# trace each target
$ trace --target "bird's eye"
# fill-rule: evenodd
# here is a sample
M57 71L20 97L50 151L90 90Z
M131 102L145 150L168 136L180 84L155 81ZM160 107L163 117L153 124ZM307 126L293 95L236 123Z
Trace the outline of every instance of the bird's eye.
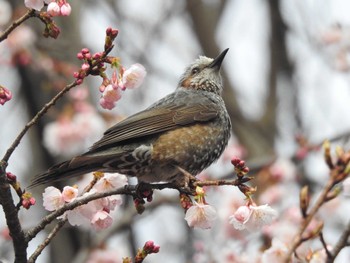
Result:
M196 68L193 68L191 72L193 75L198 73L200 70L198 67L194 67Z

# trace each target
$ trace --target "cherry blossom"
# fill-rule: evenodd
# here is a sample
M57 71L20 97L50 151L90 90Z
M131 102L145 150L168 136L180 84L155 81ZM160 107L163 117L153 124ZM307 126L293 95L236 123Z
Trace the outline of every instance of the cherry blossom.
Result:
M109 85L103 89L103 92L100 100L100 104L104 109L108 109L110 110L114 108L115 106L116 101L118 101L121 97L121 90L118 85L113 85L111 84Z
M254 205L242 206L237 209L237 210L229 219L234 228L240 230L246 229L250 231L255 231L260 230L263 226L271 223L277 216L277 212L269 206L267 205L256 206Z
M88 111L78 112L72 117L66 117L64 116L57 121L49 124L45 126L43 136L44 144L49 151L54 155L59 155L67 157L71 157L73 155L78 154L85 150L95 141L100 138L101 135L106 128L106 124L102 117L92 110L92 111L84 107Z
M62 199L66 202L71 202L73 201L77 198L78 194L78 189L74 187L69 186L65 186L63 189L62 194Z
M275 238L272 240L272 244L270 248L264 251L261 260L262 263L278 263L283 262L288 252L288 249L286 245L279 240Z
M136 63L137 64L134 64L124 72L122 80L122 89L129 88L129 89L138 88L142 83L147 73L146 72L145 68L140 64Z
M212 227L213 223L216 219L217 218L217 214L215 208L209 205L195 202L194 205L189 208L186 213L185 219L190 227L197 227L205 229L208 229Z
M89 257L86 262L87 263L105 262L112 263L121 263L120 256L114 249L106 250L108 249L95 249L90 253Z
M43 194L43 205L46 210L51 211L57 210L59 208L63 206L65 202L62 196L62 194L60 190L54 187L50 186L46 188Z
M122 187L128 184L128 181L126 176L121 174L115 173L105 173L103 177L94 185L94 189L95 189L100 192L105 191L106 191Z
M185 202L188 204L185 206L187 210L185 215L185 219L190 227L198 227L203 229L207 229L212 227L213 223L216 219L217 218L217 214L215 208L209 205L205 202L205 193L203 188L201 187L197 187L196 190L196 195L195 197L196 201L192 204L189 202ZM190 206L188 209L186 207Z

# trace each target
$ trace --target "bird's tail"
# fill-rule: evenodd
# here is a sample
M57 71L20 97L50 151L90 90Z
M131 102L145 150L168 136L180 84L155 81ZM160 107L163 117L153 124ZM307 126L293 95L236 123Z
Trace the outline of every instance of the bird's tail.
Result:
M69 178L81 175L90 172L97 171L100 166L95 162L97 161L91 162L92 157L79 156L67 161L63 162L53 166L43 173L35 176L28 188L31 188L43 184L51 183Z

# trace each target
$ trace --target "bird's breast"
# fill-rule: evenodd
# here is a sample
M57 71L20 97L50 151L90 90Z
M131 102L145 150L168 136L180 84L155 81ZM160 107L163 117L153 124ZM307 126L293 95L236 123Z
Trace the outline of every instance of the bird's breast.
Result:
M229 135L224 130L222 126L214 122L210 123L193 124L195 125L181 127L167 132L160 136L153 144L152 159L154 162L160 164L169 162L180 166L184 169L193 174L198 173L207 167L213 162L219 158L225 147L226 147Z

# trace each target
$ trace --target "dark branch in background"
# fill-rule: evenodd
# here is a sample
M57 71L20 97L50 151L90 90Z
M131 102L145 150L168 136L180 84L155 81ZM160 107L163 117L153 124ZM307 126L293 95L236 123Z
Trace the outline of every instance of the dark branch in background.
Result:
M269 134L269 132L274 133L274 123L268 123L264 124L263 120L253 121L247 120L243 115L240 109L234 89L228 77L228 73L223 66L222 74L225 85L223 92L223 97L225 101L226 107L233 123L233 132L237 137L240 143L245 146L249 155L252 159L274 154L274 150L273 148L274 142L269 139L273 134ZM221 11L224 9L226 1L222 1L217 11L210 5L205 4L205 1L190 0L185 3L187 3L187 10L193 22L193 33L197 36L199 44L202 46L204 53L208 56L214 57L221 52L220 50L227 47L220 47L215 40L216 32L216 26L222 15ZM270 107L275 107L275 105L270 105Z

